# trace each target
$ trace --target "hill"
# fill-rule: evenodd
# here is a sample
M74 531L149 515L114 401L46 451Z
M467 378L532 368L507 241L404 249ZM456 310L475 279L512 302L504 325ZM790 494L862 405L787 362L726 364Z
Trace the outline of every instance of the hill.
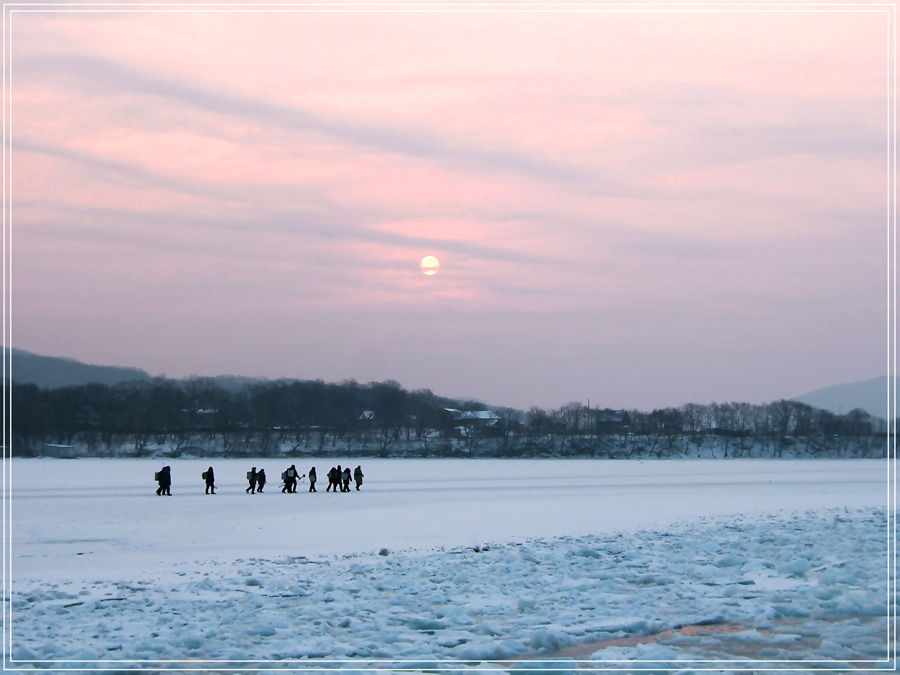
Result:
M49 389L97 383L109 386L128 381L148 381L154 378L146 372L134 367L104 366L86 364L70 358L43 356L22 350L4 348L11 356L11 368L12 380L18 384L34 384L42 388ZM887 396L888 378L883 376L857 382L834 385L792 397L791 400L798 401L839 414L845 414L856 408L860 408L881 419L888 419ZM250 383L264 381L256 378L221 375L210 379L229 391L236 391Z
M835 385L812 391L792 398L797 401L838 414L844 414L858 408L862 409L874 416L883 419L889 419L887 400L887 391L890 381L887 375L862 381ZM895 387L899 378L894 376Z
M97 383L109 386L128 381L147 381L153 378L143 370L127 367L89 365L69 358L42 356L18 349L4 348L5 355L10 354L10 373L12 381L18 384L34 384L42 388L49 389Z

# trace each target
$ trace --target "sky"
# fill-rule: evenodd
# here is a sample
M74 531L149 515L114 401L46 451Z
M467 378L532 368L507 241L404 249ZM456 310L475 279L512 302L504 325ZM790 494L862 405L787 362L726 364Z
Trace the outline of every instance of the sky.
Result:
M765 402L887 373L889 269L890 13L872 5L742 6L487 5L321 6L226 5L198 8L172 2L155 6L6 7L10 248L11 346L96 364L130 366L168 377L232 375L367 382L395 380L405 387L523 409L589 402L592 407L650 409L694 402ZM425 276L418 263L427 254L440 259L439 274Z

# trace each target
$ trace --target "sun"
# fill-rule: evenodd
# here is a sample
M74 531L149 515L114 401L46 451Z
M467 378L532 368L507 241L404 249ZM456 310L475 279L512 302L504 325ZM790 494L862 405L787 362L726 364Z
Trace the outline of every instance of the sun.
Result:
M423 274L430 276L436 275L438 273L440 266L440 261L435 256L429 255L422 258L420 262L420 268Z

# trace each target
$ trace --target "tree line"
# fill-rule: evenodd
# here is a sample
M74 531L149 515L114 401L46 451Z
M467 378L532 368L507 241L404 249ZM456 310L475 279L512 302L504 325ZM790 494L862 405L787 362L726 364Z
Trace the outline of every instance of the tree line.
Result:
M159 379L110 385L92 384L51 389L29 384L6 383L11 403L11 439L14 457L45 455L51 447L70 447L83 456L275 456L285 454L408 456L529 457L534 456L659 457L711 453L715 456L805 456L885 456L888 423L859 409L840 415L788 399L760 405L741 403L692 404L650 411L601 409L574 402L555 410L492 408L478 402L448 399L426 390L407 391L394 381L360 384L353 380L340 383L292 380L223 382L220 378Z

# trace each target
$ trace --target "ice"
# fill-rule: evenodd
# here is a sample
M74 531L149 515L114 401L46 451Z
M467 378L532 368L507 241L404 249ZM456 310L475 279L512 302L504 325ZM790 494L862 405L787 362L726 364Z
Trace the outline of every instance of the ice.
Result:
M885 501L885 463L867 460L805 462L721 460L674 462L557 461L371 460L362 463L369 479L361 492L349 494L245 495L241 460L173 460L173 497L156 497L151 478L159 463L136 460L15 460L12 466L8 668L57 666L162 668L187 662L198 668L302 668L386 670L575 672L610 664L630 673L701 669L758 670L798 662L805 668L892 666L890 536L893 515ZM220 484L216 496L204 495L201 480L183 480L214 464ZM528 487L540 476L556 487L534 494ZM483 472L500 478L473 486L465 477ZM773 493L767 472L778 473L779 490ZM723 496L719 484L740 485ZM615 487L619 475L633 488ZM337 461L315 460L323 468Z

